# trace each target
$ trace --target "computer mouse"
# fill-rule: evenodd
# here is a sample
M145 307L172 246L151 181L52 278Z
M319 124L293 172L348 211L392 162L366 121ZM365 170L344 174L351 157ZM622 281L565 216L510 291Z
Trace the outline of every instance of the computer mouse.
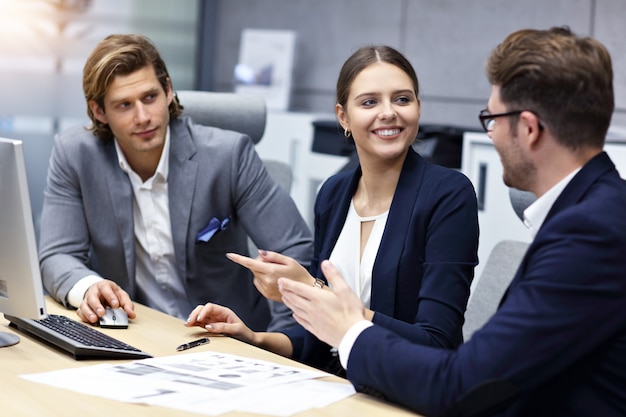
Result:
M99 319L99 323L100 327L105 328L128 328L128 318L127 314L123 309L119 308L105 307L105 314Z

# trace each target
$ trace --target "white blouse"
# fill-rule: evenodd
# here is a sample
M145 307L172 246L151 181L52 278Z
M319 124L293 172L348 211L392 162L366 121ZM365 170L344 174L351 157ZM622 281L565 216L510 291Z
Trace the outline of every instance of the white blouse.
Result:
M330 260L339 271L344 279L351 288L360 298L366 308L370 307L372 270L380 244L388 216L388 211L375 216L363 217L358 215L351 200L347 217L337 242L330 256ZM375 221L362 256L360 257L361 223Z

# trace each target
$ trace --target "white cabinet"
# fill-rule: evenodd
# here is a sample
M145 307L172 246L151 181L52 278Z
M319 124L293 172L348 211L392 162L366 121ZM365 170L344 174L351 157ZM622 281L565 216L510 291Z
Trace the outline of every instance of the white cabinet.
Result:
M475 271L474 285L480 276L485 262L494 245L501 240L508 239L530 242L531 238L529 231L515 213L510 203L508 187L502 182L502 168L499 157L491 141L485 133L466 132L463 140L462 171L473 183L476 191L479 207L478 217L480 230L479 247L478 251L479 263Z
M482 272L482 268L494 245L501 240L509 239L530 242L531 238L530 233L513 210L509 196L509 189L502 181L502 168L499 157L489 137L484 133L466 132L463 141L462 172L471 180L475 187L479 204L479 211L478 215L480 228L479 249L479 264L476 270L474 284L475 285ZM626 177L626 141L607 141L605 149L615 164L622 177Z
M313 227L313 206L318 189L323 181L341 169L348 161L347 157L311 152L314 130L313 121L321 119L327 119L334 116L308 113L279 112L269 111L264 136L256 146L257 153L263 160L276 160L288 163L292 167L293 179L291 190L291 195L302 215L309 225Z

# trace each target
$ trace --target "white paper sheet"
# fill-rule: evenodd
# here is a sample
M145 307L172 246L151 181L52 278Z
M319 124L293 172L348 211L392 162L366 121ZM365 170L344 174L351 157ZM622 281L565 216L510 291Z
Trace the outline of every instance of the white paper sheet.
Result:
M319 371L280 365L275 363L215 352L201 352L146 359L120 364L104 364L20 376L28 380L74 391L124 402L149 404L210 415L217 415L231 411L245 411L278 416L288 416L313 407L322 407L351 395L355 392L350 384L314 380L329 374Z

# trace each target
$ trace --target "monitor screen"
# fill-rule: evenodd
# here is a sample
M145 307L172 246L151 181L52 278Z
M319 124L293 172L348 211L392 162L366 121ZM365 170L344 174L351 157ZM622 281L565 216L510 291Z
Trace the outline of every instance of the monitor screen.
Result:
M12 139L0 138L0 312L8 315L36 319L45 318L46 309L37 253L36 243L25 166L22 141ZM17 343L20 339L14 334L0 331L0 347Z

